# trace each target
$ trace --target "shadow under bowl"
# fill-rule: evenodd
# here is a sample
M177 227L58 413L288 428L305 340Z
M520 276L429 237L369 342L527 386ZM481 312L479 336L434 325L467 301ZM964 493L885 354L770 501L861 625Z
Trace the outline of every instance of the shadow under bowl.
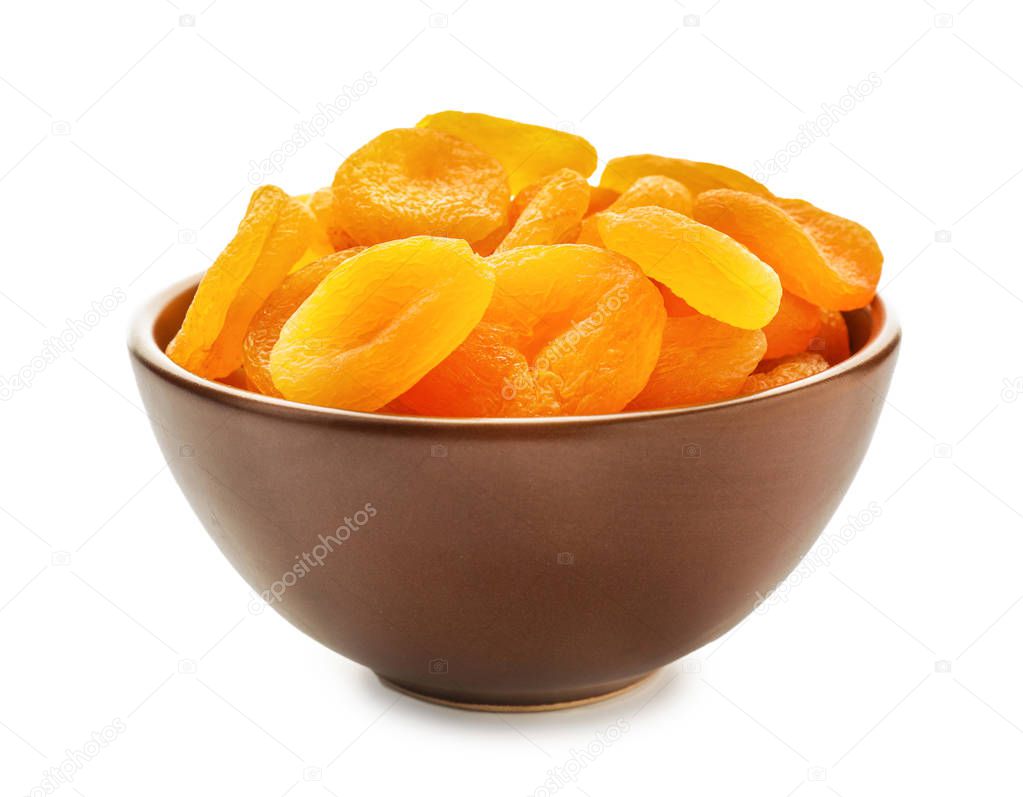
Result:
M868 448L895 365L900 331L881 300L847 315L854 353L850 359L814 377L750 397L690 408L596 416L529 419L442 419L371 414L309 406L251 393L197 377L174 364L162 351L180 324L197 284L195 277L154 297L135 315L128 344L141 395L169 468L208 533L255 592L300 630L403 690L449 704L515 710L565 706L617 692L730 630L788 575L814 542L838 506Z

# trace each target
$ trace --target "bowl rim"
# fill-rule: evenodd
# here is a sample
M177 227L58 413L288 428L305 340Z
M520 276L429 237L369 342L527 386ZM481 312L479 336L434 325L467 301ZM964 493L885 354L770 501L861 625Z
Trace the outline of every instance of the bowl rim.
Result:
M172 301L196 287L202 276L201 272L175 282L137 305L129 324L128 345L130 354L151 371L166 380L211 399L252 411L308 421L360 423L398 427L501 429L531 427L558 428L622 423L691 415L778 399L786 395L813 388L847 375L885 357L898 346L901 338L901 327L889 304L876 294L870 305L872 324L870 336L860 349L844 361L810 377L758 393L717 402L674 408L588 415L494 418L466 417L440 417L374 413L311 405L248 391L195 375L172 361L155 342L155 326L158 319Z

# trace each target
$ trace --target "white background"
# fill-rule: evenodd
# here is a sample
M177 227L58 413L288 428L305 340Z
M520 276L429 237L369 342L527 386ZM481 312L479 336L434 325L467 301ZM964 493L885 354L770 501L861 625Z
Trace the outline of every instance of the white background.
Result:
M0 42L0 375L10 379L103 297L117 305L0 407L0 794L29 795L44 773L116 720L124 731L75 770L62 795L286 795L406 793L529 795L610 725L624 718L629 730L557 792L591 797L659 793L791 795L1019 794L1023 738L1020 435L1023 412L1021 210L1023 195L1023 4L1009 0L865 0L858 2L711 0L600 3L433 0L268 3L234 0L5 3ZM717 161L751 172L872 72L881 84L796 155L769 187L860 220L873 228L888 255L882 289L905 324L905 344L891 397L863 469L801 576L731 634L667 669L629 697L573 712L528 716L477 715L436 708L386 690L366 671L310 641L271 612L251 614L249 591L207 538L163 465L135 391L122 340L131 306L172 281L205 268L230 236L247 201L251 164L275 153L295 128L368 71L377 84L270 178L294 194L329 183L343 155L380 132L449 106L574 128L595 143L602 157L645 151ZM847 520L873 507L880 516L865 524Z

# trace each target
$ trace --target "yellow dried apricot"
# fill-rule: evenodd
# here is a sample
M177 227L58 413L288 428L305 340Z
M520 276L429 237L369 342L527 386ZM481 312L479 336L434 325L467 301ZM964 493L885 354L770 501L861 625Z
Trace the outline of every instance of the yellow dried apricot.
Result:
M356 245L355 241L342 227L338 202L333 188L328 186L314 192L307 198L306 202L316 219L318 224L323 231L333 247L334 251L344 250Z
M880 275L883 257L873 236L859 224L823 211L804 201L760 196L740 191L716 190L703 193L696 199L695 214L697 220L727 234L748 248L777 271L785 288L805 300L832 310L850 310L865 306L872 300Z
M418 127L442 131L470 142L499 160L508 174L512 193L517 193L526 186L563 168L569 168L588 178L597 166L597 154L592 145L580 136L546 127L523 123L479 113L468 113L456 111L443 111L425 117L418 123Z
M363 247L354 247L324 257L289 275L280 286L271 293L249 325L243 348L243 365L248 384L251 388L267 395L280 396L279 391L274 387L269 367L270 353L277 341L283 325L328 274L343 262L362 251Z
M657 360L666 315L658 292L633 262L606 250L572 244L521 247L489 258L497 276L494 296L482 321L463 344L400 399L418 414L458 417L508 417L594 414L619 411L642 390Z
M685 185L694 197L705 191L722 188L730 188L767 196L772 194L766 187L744 174L728 167L717 164L646 154L613 158L607 164L600 180L600 187L623 191L638 179L650 175L661 175L670 177Z
M611 203L605 212L619 212L638 207L653 206L665 208L692 217L693 201L692 196L686 186L671 178L658 175L652 175L639 178ZM600 213L588 217L583 221L577 242L599 246L603 245L597 230L597 225Z
M591 191L589 204L586 214L587 217L606 209L620 196L620 192L599 186L590 186Z
M807 347L809 351L819 353L827 360L830 365L835 365L850 357L850 341L848 329L844 316L840 312L820 309L820 327L817 334Z
M802 353L777 360L764 361L760 367L766 370L751 374L746 380L740 395L750 395L797 381L819 373L828 368L828 362L818 353Z
M418 235L461 238L471 242L483 239L506 221L509 196L507 175L498 161L469 142L434 129L415 128L390 130L380 135L348 157L338 170L333 184L338 216L343 229L359 244L372 244Z
M767 342L766 358L773 359L805 351L814 339L821 327L821 311L819 307L804 300L787 291L783 291L778 313L763 329Z
M193 373L209 378L227 377L241 365L243 340L250 322L268 295L276 288L307 249L315 231L312 216L305 206L275 186L263 186L255 190L235 236L203 276L180 329L167 348L167 354L172 360Z
M510 231L497 248L497 253L521 246L562 243L577 227L582 220L588 206L590 195L589 186L581 175L570 169L562 169L546 179L520 213Z
M722 233L674 211L656 207L640 207L621 213L603 212L598 219L598 232L607 247L636 261L649 277L662 283L702 314L743 329L759 329L768 324L777 312L781 296L781 285L775 272L747 249Z
M645 410L684 406L724 400L737 396L763 356L767 346L764 334L759 330L743 330L700 315L687 317L669 317L666 323L661 351L655 368L642 392L627 407L631 410Z
M285 323L270 354L270 370L274 387L287 399L336 408L370 411L379 409L405 392L460 345L480 320L490 302L494 287L494 270L462 240L421 236L376 245L349 258L342 266L331 271Z

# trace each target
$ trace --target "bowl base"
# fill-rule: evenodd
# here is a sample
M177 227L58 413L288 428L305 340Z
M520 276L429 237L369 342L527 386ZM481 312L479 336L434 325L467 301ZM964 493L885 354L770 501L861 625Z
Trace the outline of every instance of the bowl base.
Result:
M653 676L657 671L656 669L611 690L569 700L537 704L508 704L461 701L443 697L416 690L377 674L378 679L386 686L405 695L433 704L470 711L501 713L532 713L553 711L589 705L611 699L626 693L638 687Z

